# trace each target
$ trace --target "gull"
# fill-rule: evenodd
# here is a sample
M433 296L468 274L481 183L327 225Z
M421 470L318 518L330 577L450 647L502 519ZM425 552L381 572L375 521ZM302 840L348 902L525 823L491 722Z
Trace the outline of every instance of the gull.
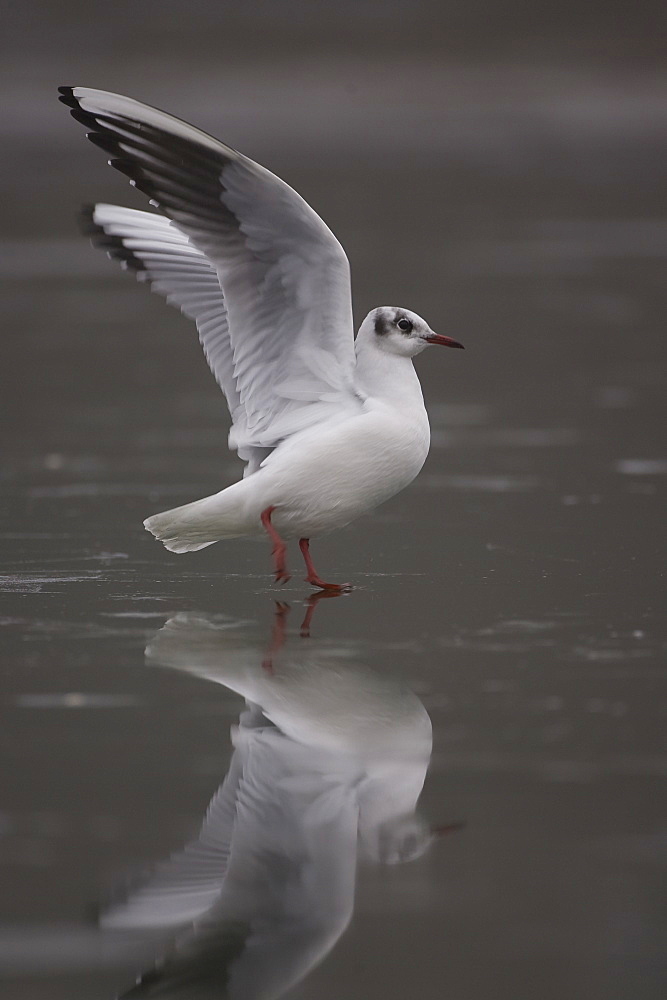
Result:
M437 835L416 811L432 749L431 721L420 700L401 683L358 662L349 647L314 640L293 646L284 639L285 606L278 606L280 642L272 641L274 670L264 668L263 644L247 631L249 623L188 613L172 616L150 642L145 652L149 663L182 671L233 690L245 699L245 708L232 732L233 754L226 778L212 798L198 836L156 868L146 882L102 914L104 929L177 932L175 946L124 997L277 998L299 981L333 948L352 918L358 859L384 864L406 863L423 855Z
M147 518L143 525L173 553L196 551L223 539L268 534L271 540L276 582L287 582L286 540L298 538L310 585L337 593L350 585L326 583L316 572L309 549L309 538L341 528L399 492L417 476L429 451L430 427L413 358L430 345L462 348L453 338L435 333L424 319L407 309L385 305L371 310L354 338L349 262L340 243L314 210L287 184L259 164L183 120L122 95L81 87L60 87L60 99L88 130L88 138L110 155L109 164L125 174L162 214L97 203L85 212L91 240L194 321L208 362L232 414L229 445L246 464L243 479L217 493Z

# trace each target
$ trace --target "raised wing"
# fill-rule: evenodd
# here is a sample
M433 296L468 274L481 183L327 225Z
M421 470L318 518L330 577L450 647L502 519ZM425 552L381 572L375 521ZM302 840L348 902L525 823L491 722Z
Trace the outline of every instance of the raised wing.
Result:
M231 447L273 447L289 434L324 419L342 406L358 406L351 383L355 364L349 268L344 251L327 226L294 190L261 166L198 129L163 112L120 95L78 87L61 89L61 100L71 108L72 115L92 130L88 137L111 155L110 163L131 178L215 266L227 309L234 381L245 415L245 425L232 428Z
M207 361L226 398L232 419L233 433L242 440L247 439L245 410L241 402L233 372L233 359L226 306L216 270L211 262L173 222L163 216L118 206L99 203L84 208L82 222L95 247L105 250L112 259L118 260L125 269L133 271L139 281L148 283L152 290L164 296L169 304L176 306L188 317L195 321ZM249 463L247 473L253 472L266 455L268 450L245 445L239 448L239 456Z

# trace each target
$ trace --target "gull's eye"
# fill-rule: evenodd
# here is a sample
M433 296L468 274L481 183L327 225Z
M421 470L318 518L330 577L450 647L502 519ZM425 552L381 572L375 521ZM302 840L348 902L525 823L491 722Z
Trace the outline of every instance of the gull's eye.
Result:
M396 324L399 329L403 332L407 333L412 331L413 327L413 323L409 319L405 318L401 318Z

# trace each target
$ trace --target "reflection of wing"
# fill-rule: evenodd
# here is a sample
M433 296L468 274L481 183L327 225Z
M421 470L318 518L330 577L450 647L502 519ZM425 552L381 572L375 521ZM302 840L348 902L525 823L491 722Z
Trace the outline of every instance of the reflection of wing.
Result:
M126 996L205 999L224 998L243 1000L279 997L327 953L348 924L353 906L358 813L354 788L356 774L339 767L335 757L295 744L270 725L249 729L243 724L235 734L235 760L242 762L236 797L236 815L225 876L213 903L158 967L147 974ZM208 824L215 814L212 808L207 818Z
M121 1000L129 1000L159 997L171 1000L231 1000L235 995L229 989L229 974L231 965L243 951L248 928L230 921L227 925L221 923L212 937L196 937L184 944L165 961L142 976L134 987L122 994Z
M101 924L107 928L154 928L184 925L198 917L212 906L220 892L227 868L236 807L236 798L241 777L241 763L234 755L227 777L209 805L199 836L167 861L157 866L149 881L131 894L124 903L115 905L102 915Z
M76 87L61 89L61 100L71 108L73 116L90 128L89 138L112 156L109 162L132 179L210 260L217 272L227 308L234 380L245 412L245 425L232 428L233 447L273 447L288 434L326 418L335 408L358 405L351 385L355 363L349 268L344 251L327 226L302 198L279 178L243 155L179 119L131 99L102 91Z

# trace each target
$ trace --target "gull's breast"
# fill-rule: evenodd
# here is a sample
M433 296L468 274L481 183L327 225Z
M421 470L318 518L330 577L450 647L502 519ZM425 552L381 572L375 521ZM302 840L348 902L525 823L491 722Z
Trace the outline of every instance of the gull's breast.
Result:
M273 519L279 531L287 535L315 533L331 530L347 523L398 493L417 476L428 454L430 438L428 421L425 411L409 418L382 405L338 422L316 426L283 443L268 459L263 470L276 512Z

